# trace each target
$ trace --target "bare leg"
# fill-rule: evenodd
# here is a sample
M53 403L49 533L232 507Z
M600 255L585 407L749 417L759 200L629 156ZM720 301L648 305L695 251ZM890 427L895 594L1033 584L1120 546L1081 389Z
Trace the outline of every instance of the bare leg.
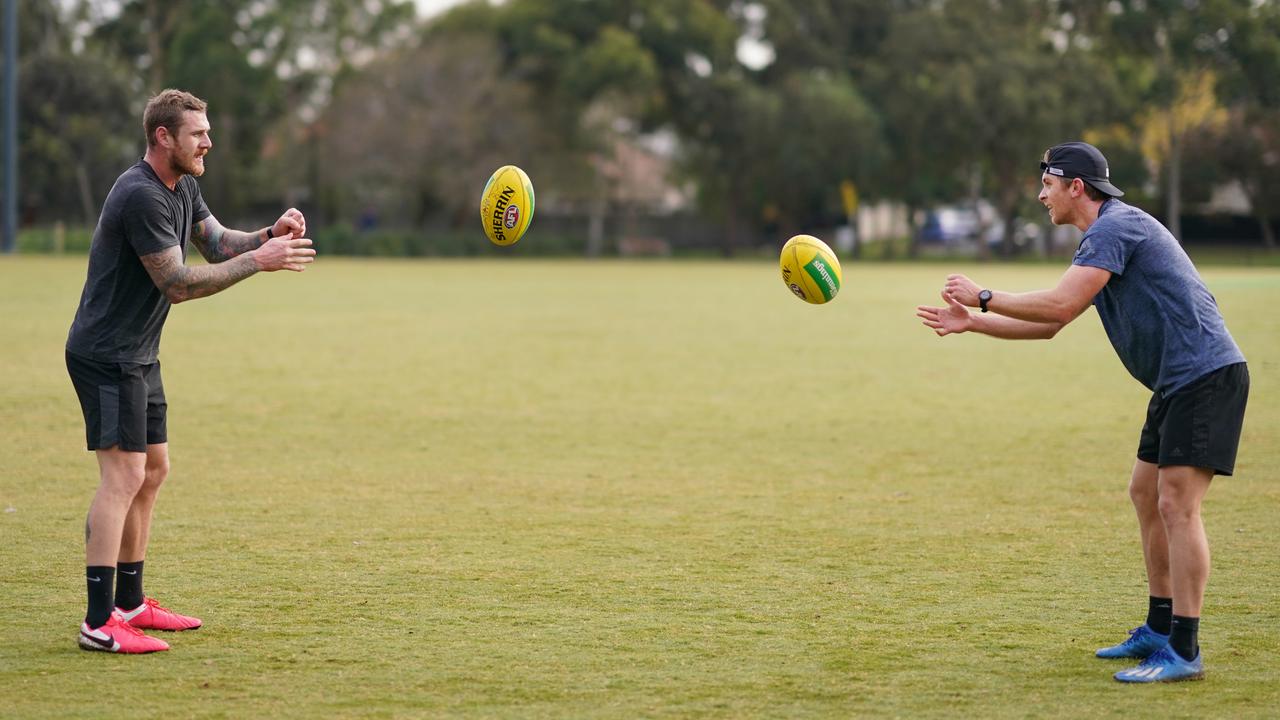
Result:
M167 477L169 469L169 461L166 443L148 445L147 449L143 483L135 495L130 506L124 523L118 558L119 562L137 562L145 559L153 508L160 487Z
M1159 469L1155 464L1137 460L1134 467L1129 491L1138 519L1149 586L1149 594L1154 597L1168 598L1173 596L1170 574L1169 542L1166 536L1166 528L1160 513Z
M1201 615L1204 594L1210 570L1210 551L1200 512L1201 504L1214 475L1211 469L1185 466L1167 466L1159 469L1159 511L1168 541L1174 613L1179 616L1197 618Z
M122 536L130 507L144 482L146 454L141 452L130 452L115 447L96 451L100 472L100 484L91 505L86 522L86 565L115 567L120 552Z

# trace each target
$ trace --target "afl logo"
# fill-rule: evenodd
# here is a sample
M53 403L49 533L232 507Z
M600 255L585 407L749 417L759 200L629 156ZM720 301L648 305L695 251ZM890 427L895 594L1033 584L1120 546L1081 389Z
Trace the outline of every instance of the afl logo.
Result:
M515 228L519 221L520 211L517 205L512 204L507 207L504 218L504 224L507 229Z

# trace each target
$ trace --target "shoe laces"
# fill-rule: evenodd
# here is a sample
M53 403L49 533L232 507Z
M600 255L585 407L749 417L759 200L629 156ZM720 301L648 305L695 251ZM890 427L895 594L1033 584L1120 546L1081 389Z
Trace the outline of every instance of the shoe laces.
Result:
M1138 667L1145 667L1155 665L1162 665L1169 664L1170 658L1167 656L1170 651L1169 647L1165 646L1156 651L1140 662Z
M131 625L116 614L113 613L111 620L114 620L114 627L128 634L140 636L145 634L139 629ZM109 622L108 624L113 624Z
M155 600L149 597L144 597L144 605L152 609L153 612L158 611L173 614L172 611L162 606Z

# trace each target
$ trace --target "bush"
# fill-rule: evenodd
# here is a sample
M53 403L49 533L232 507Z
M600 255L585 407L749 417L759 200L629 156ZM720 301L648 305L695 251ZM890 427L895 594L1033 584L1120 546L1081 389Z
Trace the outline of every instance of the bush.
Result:
M61 252L82 254L87 253L92 241L93 227L77 227L67 228L57 225L48 227L35 227L19 230L15 249L22 253L52 253Z
M433 229L429 230L379 229L361 232L346 224L338 224L318 230L312 234L318 254L385 257L449 257L500 256L510 254L537 256L581 255L585 253L585 239L566 235L544 235L531 233L514 246L500 247L490 243L479 229L472 230Z
M361 232L345 222L319 228L310 233L318 254L322 256L415 257L535 256L542 257L585 255L586 238L569 234L531 232L513 246L501 247L490 243L479 228L472 230L441 229L423 230L401 229L378 229ZM70 253L87 253L91 243L93 228L81 227L59 230L55 227L26 228L18 233L17 251L24 253L58 253L59 234L62 244L60 251Z

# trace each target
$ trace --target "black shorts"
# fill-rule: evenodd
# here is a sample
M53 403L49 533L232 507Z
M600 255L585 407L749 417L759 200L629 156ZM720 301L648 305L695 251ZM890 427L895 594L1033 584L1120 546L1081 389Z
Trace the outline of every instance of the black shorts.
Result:
M66 352L67 368L80 402L85 422L87 449L107 449L117 445L124 451L146 452L147 445L167 442L167 406L158 362L148 364L99 362Z
M1196 380L1165 398L1155 392L1149 404L1146 421L1141 433L1137 456L1141 460L1161 466L1189 466L1210 468L1218 475L1232 475L1240 438L1250 382L1246 363L1238 363L1221 368Z

